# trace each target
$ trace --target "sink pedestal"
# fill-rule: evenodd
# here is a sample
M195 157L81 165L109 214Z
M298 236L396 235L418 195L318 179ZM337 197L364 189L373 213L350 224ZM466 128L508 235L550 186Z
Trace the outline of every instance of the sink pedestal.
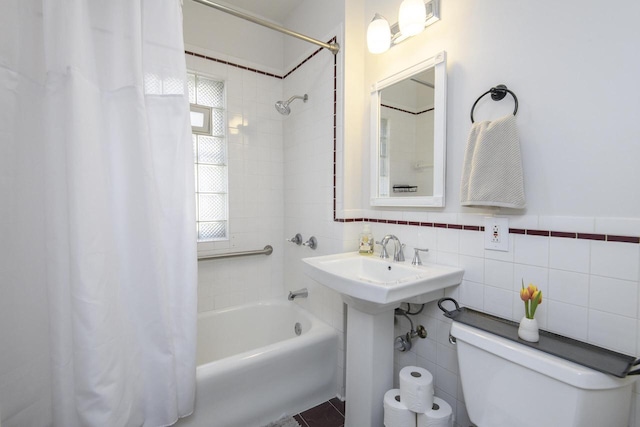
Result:
M436 300L444 295L444 288L460 284L465 271L459 268L437 265L426 265L416 266L403 262L394 262L376 257L367 257L354 252L302 259L305 273L318 282L341 294L343 301L348 305L346 363L346 412L345 427L383 427L384 421L383 401L385 392L393 387L394 311L402 302L421 304Z
M348 306L347 329L346 370L346 408L345 427L383 427L383 401L385 392L393 387L393 361L394 307L386 308L378 314L372 314L361 311L349 304L348 298L344 298Z

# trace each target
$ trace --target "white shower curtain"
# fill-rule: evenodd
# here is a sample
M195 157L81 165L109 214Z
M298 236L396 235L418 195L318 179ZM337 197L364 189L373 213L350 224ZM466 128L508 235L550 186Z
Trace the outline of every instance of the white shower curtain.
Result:
M13 186L8 192L43 198L26 202L17 194L14 209L26 211L11 214L17 229L32 227L43 230L40 240L30 242L34 249L15 261L39 270L49 310L49 351L53 425L61 427L90 426L165 426L192 412L195 390L196 266L193 166L188 101L185 91L185 67L180 0L3 0L0 6L0 109L0 141L3 151L34 170L25 172L23 167L12 167L6 156L0 182ZM7 236L6 244L23 246L24 233Z

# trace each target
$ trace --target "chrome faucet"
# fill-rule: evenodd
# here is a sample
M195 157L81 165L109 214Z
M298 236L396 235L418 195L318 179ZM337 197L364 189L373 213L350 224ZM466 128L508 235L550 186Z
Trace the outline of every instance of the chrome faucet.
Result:
M290 291L287 299L291 301L298 297L303 298L307 298L308 296L308 292L307 288L302 288L302 289L294 291Z
M393 260L396 262L404 262L405 260L403 249L405 245L401 243L399 239L394 235L389 234L385 235L379 243L382 247L382 251L380 255L381 258L389 258L389 254L388 254L386 246L390 240L394 240L394 251Z

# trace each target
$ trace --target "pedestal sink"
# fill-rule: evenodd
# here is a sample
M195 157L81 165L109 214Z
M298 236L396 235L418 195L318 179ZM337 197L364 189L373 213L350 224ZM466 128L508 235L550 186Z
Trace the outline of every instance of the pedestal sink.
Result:
M433 264L414 266L407 262L394 262L374 256L363 256L355 252L305 258L303 267L306 274L320 283L340 293L347 306L346 394L347 404L345 427L383 427L383 396L393 385L393 357L394 311L403 301L421 304L442 298L445 288L459 284L464 273L463 269Z

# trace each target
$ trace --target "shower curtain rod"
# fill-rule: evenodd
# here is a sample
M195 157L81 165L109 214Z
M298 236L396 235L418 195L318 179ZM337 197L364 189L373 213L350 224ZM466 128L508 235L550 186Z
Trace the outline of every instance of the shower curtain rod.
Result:
M196 2L235 16L263 26L317 45L330 50L335 55L339 52L340 46L336 43L326 43L299 33L293 31L269 22L220 4L207 0L192 0Z

